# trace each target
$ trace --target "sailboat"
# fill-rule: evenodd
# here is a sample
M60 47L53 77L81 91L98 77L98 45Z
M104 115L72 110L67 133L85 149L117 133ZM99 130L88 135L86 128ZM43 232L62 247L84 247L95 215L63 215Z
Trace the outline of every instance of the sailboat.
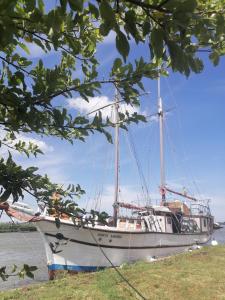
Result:
M161 182L160 187L161 201L160 205L147 205L142 207L135 205L119 201L119 146L119 99L117 94L114 102L115 116L115 186L112 223L102 224L96 220L94 225L75 226L74 222L69 216L60 218L61 226L57 228L55 222L55 216L48 214L47 208L37 217L32 218L42 236L46 251L48 269L51 275L57 270L68 270L77 272L82 271L94 271L103 268L115 266L119 266L124 263L140 260L148 260L152 257L156 257L165 256L182 251L189 248L193 245L207 243L211 236L213 229L213 220L208 203L204 203L196 198L180 192L175 191L167 186L165 182L164 161L164 143L163 129L164 115L161 95L160 94L160 78L158 78L158 110L160 141L160 164ZM192 201L190 206L181 201L167 201L167 193L172 193L176 195ZM120 215L120 208L130 209L133 213L130 217L124 217ZM16 215L15 211L21 211L20 207L16 208L16 202L12 208L8 207L8 214ZM24 216L31 219L31 215L28 215L23 211L22 219Z

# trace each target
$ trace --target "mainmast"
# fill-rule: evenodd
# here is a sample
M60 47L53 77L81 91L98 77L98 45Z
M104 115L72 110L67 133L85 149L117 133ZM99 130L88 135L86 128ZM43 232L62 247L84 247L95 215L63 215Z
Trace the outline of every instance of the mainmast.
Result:
M117 224L118 206L119 186L119 115L118 111L119 107L119 102L118 91L116 87L115 99L114 110L115 115L114 119L115 125L115 135L114 139L115 151L115 185L114 198L114 202L113 206L114 212L113 216L114 222L114 226L118 225Z
M166 200L165 195L166 190L165 189L165 178L164 159L164 127L163 129L164 118L162 102L162 99L160 93L160 74L159 74L157 82L158 84L158 111L159 123L160 141L160 188L163 204Z

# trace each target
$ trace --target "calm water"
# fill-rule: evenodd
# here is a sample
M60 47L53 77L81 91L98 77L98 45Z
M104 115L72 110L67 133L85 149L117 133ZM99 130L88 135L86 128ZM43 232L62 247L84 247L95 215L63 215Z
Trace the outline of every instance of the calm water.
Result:
M39 232L30 232L28 233L0 233L0 267L5 265L8 266L12 266L13 264L20 265L26 264L31 265L36 265L39 269L35 273L35 279L26 279L28 278L22 280L15 277L10 278L8 281L4 282L0 281L0 290L13 288L25 285L31 283L35 283L48 280L48 276L47 272L45 251ZM225 227L215 231L213 237L217 240L219 244L225 244Z
M17 233L16 232L12 233L0 233L0 266L11 266L14 264L21 266L25 264L38 266L38 270L35 273L35 280L29 278L21 279L14 277L9 278L5 283L0 278L0 290L12 288L25 285L29 283L39 282L43 281L48 280L48 276L46 264L46 258L44 246L40 234L37 232Z

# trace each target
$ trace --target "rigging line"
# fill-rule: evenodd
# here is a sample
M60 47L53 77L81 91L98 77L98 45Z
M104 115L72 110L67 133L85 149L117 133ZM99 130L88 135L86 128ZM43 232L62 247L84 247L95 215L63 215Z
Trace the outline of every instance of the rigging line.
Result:
M97 112L101 110L114 105L114 103L112 102L110 103L105 105L101 107L90 112L85 115L88 116L93 113ZM117 102L119 103L123 102L126 100L121 100L119 101Z
M174 146L172 142L171 136L169 134L168 124L165 121L165 125L164 125L167 132L165 133L167 133L167 137L170 144L171 150L172 155L173 153L173 159L175 163L175 164L179 170L180 165L179 167L179 163L178 165L175 155L177 153ZM176 108L177 108L177 104L175 100L174 99L175 107ZM183 186L185 186L185 182L183 180ZM173 96L170 88L169 91L170 89L170 94ZM168 83L167 81L167 84L168 88L169 88ZM175 97L171 97L173 98ZM188 179L188 176L187 177Z
M171 152L175 167L176 168L179 170L179 166L180 167L177 161L176 156L175 157L176 152L175 148L172 142L171 135L170 137L168 126L166 122L165 121L164 126L165 134L169 143L168 143L170 147ZM182 178L182 184L184 187L185 183L184 180Z
M95 187L94 196L92 200L91 208L92 207L96 207L96 204L98 192L97 187Z
M150 205L151 204L151 200L149 194L147 184L144 175L142 171L141 165L139 160L138 157L136 150L135 145L133 141L132 135L132 131L130 127L127 133L127 136L129 143L128 143L131 154L133 154L133 157L136 163L139 175L140 176L141 186L142 189L141 190L143 194L143 198L145 198L145 202ZM144 188L143 186L144 183ZM145 187L145 191L144 189ZM125 108L124 109L125 111Z
M95 210L98 210L99 202L100 193L100 189L96 192L95 205Z
M142 168L141 169L141 164L138 157L135 146L133 139L133 137L131 129L130 129L127 134L130 142L131 150L133 154L134 158L135 159L139 174L140 178L142 181L143 185L145 189L146 195L146 200L150 202L151 204L151 199L149 193L148 187L147 184Z
M110 173L109 170L112 170L113 167L114 157L112 149L112 147L108 147L108 144L105 150L106 151L103 151L105 155L104 156L102 161L103 165L103 166L100 179L99 181L101 181L100 185L101 189L100 202L100 206L99 210L101 208L103 203L104 203L104 198L102 202L103 195L104 190L105 192L105 188L104 188L108 178L109 178L109 174L111 175L111 171ZM111 180L111 176L110 177L110 182Z
M101 211L102 203L102 198L103 190L103 186L102 186L100 191L99 194L99 206L98 210Z
M147 202L147 197L145 191L143 187L141 176L139 171L138 164L136 160L135 156L133 152L133 150L131 146L131 142L130 142L128 134L126 136L127 140L126 138L129 148L130 152L132 156L135 161L139 175L140 179L141 189L141 197L146 200L144 201Z
M152 142L148 144L152 146L149 146L148 148L147 155L148 159L147 168L147 181L152 183L152 187L153 185L154 180L156 186L156 179L155 181L154 176L152 179L151 173L152 165L151 161L153 161L154 160L150 158L153 157L154 153L156 153L156 130L153 129L155 128L150 127L148 131L148 137L146 137L146 140L150 142L150 141Z
M146 298L131 284L128 280L118 269L112 262L106 254L105 252L100 245L94 235L89 228L89 232L94 240L98 246L101 252L110 264L112 267L123 280L134 292L136 292L139 297L144 300L147 300L147 298Z
M191 169L190 168L190 164L188 169L186 166L187 176L188 174L191 178L192 183L196 190L199 198L201 198L201 193L198 185L197 185L192 173ZM170 95L174 102L176 107L176 111L179 112L179 107L178 105L172 89L167 78L165 78L166 80L166 82ZM182 132L182 124L181 119L179 114L177 112L176 117L177 121L181 132ZM188 161L188 157L186 152L185 149L183 142L182 144L182 151L186 161Z
M86 116L90 115L91 114L99 111L106 108L114 105L114 103L112 102L110 103L105 105L86 114ZM148 92L144 93L141 94L137 96L139 97L142 96L149 94ZM125 102L125 101L123 98L121 101L120 99L117 103ZM134 106L130 103L127 103L127 105L129 105ZM97 105L96 103L95 107Z
M85 210L87 210L90 200L91 199L89 195L86 199Z
M171 147L171 149L173 149L173 152L171 153L175 154L176 153L175 148L176 147L173 147L172 140L169 134L169 132L167 124L165 126L166 131L165 129L165 131L167 134L168 139ZM178 163L176 163L175 155L173 155L174 161L175 162L177 166L179 166ZM190 190L188 193L193 195L194 194L193 190L192 193ZM183 187L185 187L185 183L182 179L183 183Z
M171 150L171 152L173 155L174 164L177 168L179 171L180 167L182 169L180 165L179 165L177 160L176 159L176 155L174 154L178 154L177 153L174 146L172 142L171 136L170 136L168 127L166 123L165 124L165 132L169 142ZM185 182L183 178L181 178L182 180L182 184L184 188L185 186ZM190 194L193 194L193 192L190 192ZM188 177L187 178L188 180Z

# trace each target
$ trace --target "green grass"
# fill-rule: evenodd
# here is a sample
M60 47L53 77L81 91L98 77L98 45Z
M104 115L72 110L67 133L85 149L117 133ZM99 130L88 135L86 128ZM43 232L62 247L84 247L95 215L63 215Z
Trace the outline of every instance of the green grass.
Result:
M127 265L119 271L143 294L146 299L197 300L202 299L207 300L220 299L225 299L225 246L218 246L216 247L205 247L200 250L196 250L190 253L186 253L174 256L163 260L150 263L139 262L131 265ZM39 300L54 299L67 300L71 299L102 300L126 300L139 299L135 294L112 269L108 269L94 273L86 273L75 275L68 275L63 278L43 284L34 285L10 291L0 292L0 300Z

